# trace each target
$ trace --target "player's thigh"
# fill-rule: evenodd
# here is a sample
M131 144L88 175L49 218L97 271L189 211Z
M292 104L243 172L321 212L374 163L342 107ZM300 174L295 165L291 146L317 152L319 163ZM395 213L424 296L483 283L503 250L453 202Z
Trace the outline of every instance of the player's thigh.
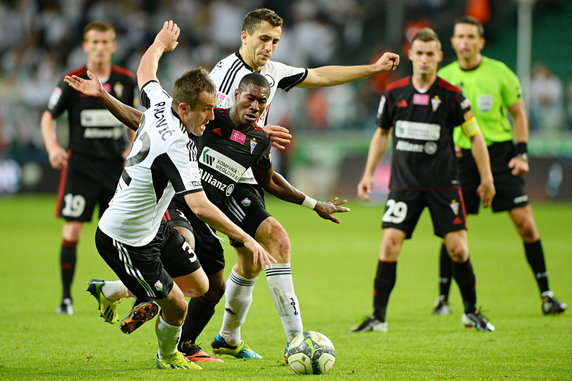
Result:
M400 230L404 232L407 238L411 238L413 232L425 206L425 202L423 198L422 192L415 192L400 190L396 190L392 189L389 194L386 203L384 213L382 217L382 229L392 228Z
M289 238L287 233L283 226L274 217L270 216L261 222L254 237L279 263L290 263L291 247Z
M426 201L429 208L434 230L434 234L442 238L450 232L466 229L466 213L461 189L458 187L454 188L425 192Z
M161 259L161 249L162 239L157 237L146 245L139 247L131 246L115 240L104 233L98 228L96 232L95 242L99 254L121 280L126 287L135 295L140 298L146 298L163 299L170 293L173 286L173 279L164 268Z
M529 205L529 199L525 189L525 184L522 176L514 176L508 170L497 175L494 179L496 193L491 205L494 212L499 212L508 211Z

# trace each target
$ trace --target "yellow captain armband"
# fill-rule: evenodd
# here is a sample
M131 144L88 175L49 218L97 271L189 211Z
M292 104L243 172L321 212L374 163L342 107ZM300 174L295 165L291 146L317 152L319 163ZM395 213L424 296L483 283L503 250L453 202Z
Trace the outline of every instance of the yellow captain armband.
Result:
M464 133L467 137L471 137L474 136L480 132L480 130L477 122L475 117L473 116L469 118L461 125L461 126Z

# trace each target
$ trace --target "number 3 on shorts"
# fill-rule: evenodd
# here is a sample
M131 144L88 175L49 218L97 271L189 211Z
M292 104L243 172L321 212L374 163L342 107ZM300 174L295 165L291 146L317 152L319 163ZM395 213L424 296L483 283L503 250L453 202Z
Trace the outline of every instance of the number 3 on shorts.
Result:
M382 221L392 223L398 224L403 222L406 217L407 213L407 203L400 201L397 202L393 199L388 199L386 203L386 207L387 207L386 211L383 216Z

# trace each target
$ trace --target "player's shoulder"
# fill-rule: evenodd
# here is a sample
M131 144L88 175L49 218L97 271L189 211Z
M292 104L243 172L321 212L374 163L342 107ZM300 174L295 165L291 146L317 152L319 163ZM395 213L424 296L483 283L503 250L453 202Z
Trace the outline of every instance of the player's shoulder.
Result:
M407 77L402 78L393 82L389 83L386 88L387 91L390 91L405 87L411 84L411 76L407 76Z
M459 71L461 70L459 66L458 61L454 61L446 65L444 65L440 70L439 68L438 75L440 76L444 76L448 74L454 72Z
M500 70L513 72L512 71L506 64L499 60L494 59L489 57L483 56L482 63L483 66L486 66L493 69L493 71Z
M458 87L439 76L437 78L437 86L448 91L450 91L456 93L460 93L461 89Z
M82 66L82 67L77 68L70 71L65 74L66 76L70 76L74 75L79 77L83 76L87 76L87 68L86 66Z
M112 72L122 76L128 77L132 79L135 79L135 74L131 71L127 69L117 65L112 65Z

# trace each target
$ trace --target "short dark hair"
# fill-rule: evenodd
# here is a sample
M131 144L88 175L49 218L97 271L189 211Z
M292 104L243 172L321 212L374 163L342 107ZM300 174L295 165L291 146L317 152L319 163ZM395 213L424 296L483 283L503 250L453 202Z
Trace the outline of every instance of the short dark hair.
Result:
M252 34L258 26L262 21L266 21L274 27L282 27L283 23L283 19L277 14L274 11L267 8L258 8L246 14L243 22L242 31L246 31L248 34Z
M439 49L441 49L441 43L439 38L435 31L433 29L426 27L428 28L423 28L418 31L417 32L413 37L411 41L412 45L414 41L419 40L425 42L436 41Z
M192 111L197 107L201 93L206 92L210 94L216 94L216 87L210 78L208 71L201 67L190 70L185 73L175 81L173 91L173 103L175 107L182 103L188 103Z
M265 76L259 73L249 73L242 78L238 86L237 90L241 91L245 90L250 85L254 85L259 86L266 89L270 92L270 85L268 81Z
M112 31L114 35L113 39L115 40L115 36L116 32L114 27L108 23L104 21L95 21L86 25L83 30L83 40L86 41L88 32L92 30L94 30L102 32L108 31Z
M466 15L468 16L463 16L456 19L454 25L461 24L468 24L476 26L480 37L484 37L484 27L481 22L479 22L476 18Z

